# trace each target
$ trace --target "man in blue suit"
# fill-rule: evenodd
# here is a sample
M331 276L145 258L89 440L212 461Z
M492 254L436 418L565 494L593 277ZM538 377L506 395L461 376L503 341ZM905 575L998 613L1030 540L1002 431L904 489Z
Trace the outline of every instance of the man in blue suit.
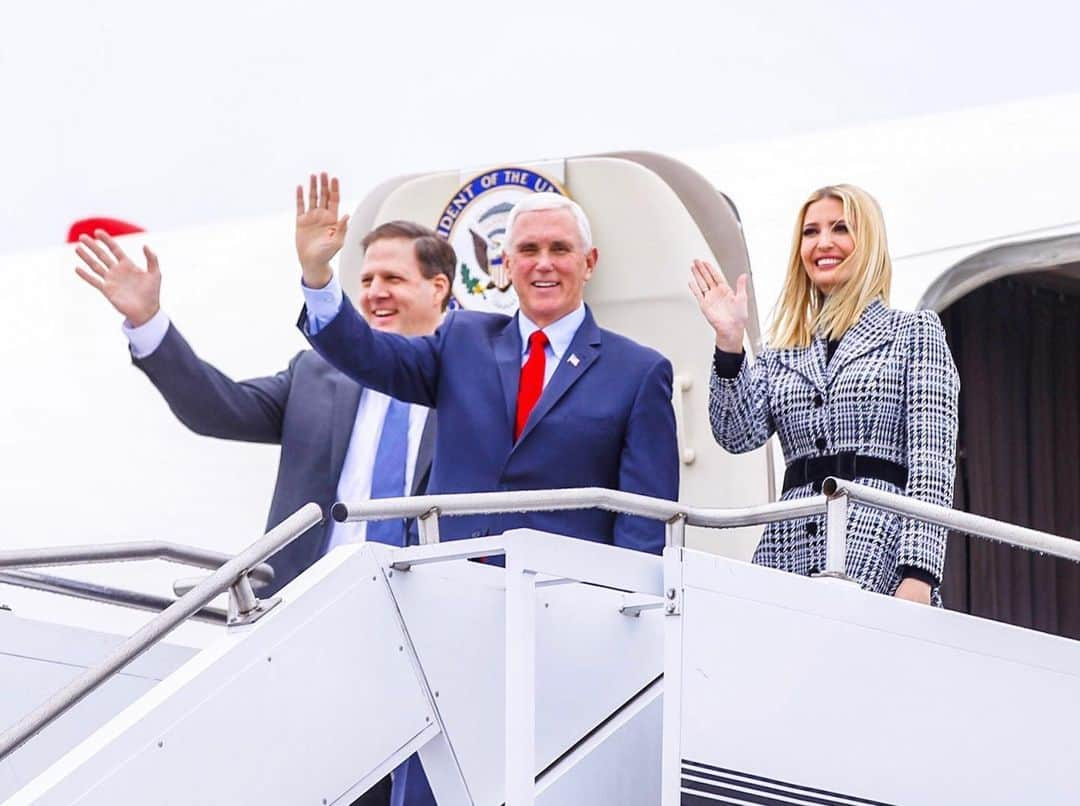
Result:
M372 329L343 296L328 260L345 237L346 217L326 228L324 260L302 262L305 307L298 324L314 347L329 363L357 381L401 399L437 409L440 425L428 490L429 494L599 486L673 500L678 497L678 468L670 362L659 353L598 326L583 299L584 288L596 268L598 255L585 214L576 203L558 194L532 194L509 213L503 260L519 299L520 311L514 316L457 310L449 313L435 335L413 338ZM448 518L440 526L442 540L476 537L527 527L659 554L664 544L663 523L597 511L468 516ZM411 764L404 793L395 781L395 803L423 806L434 802L418 765Z
M328 263L302 265L306 307L299 324L317 351L331 364L358 381L399 398L437 409L441 423L428 493L445 493L598 486L669 499L678 498L678 471L670 363L660 353L599 327L583 300L583 289L595 270L598 255L585 214L575 202L557 194L532 194L516 205L509 215L503 260L521 304L516 317L468 311L451 311L434 335L415 338L373 330L344 297ZM664 547L663 523L597 511L464 516L446 519L440 530L444 540L500 533L511 528L528 527L655 553Z

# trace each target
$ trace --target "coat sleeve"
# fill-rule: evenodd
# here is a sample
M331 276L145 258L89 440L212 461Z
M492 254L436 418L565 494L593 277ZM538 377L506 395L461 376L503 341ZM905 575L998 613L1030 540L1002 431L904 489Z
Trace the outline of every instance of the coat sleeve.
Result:
M302 354L297 354L286 369L274 375L241 381L233 380L199 357L171 323L163 341L153 353L140 359L133 358L134 365L145 373L165 399L171 410L183 424L198 434L233 440L275 444L280 443L285 409L290 391L295 364Z
M933 311L919 311L912 330L910 354L906 375L907 396L906 425L908 480L905 494L922 501L948 507L952 506L954 495L958 414L959 377L939 319ZM940 581L943 573L947 532L946 528L903 519L898 548L897 565L923 569Z
M676 427L672 402L672 368L668 359L660 358L650 369L640 386L634 401L621 449L619 471L619 490L674 501L678 500L679 474ZM662 522L619 513L614 523L614 543L619 546L659 554L665 546L665 528Z
M770 404L769 354L766 350L751 364L748 357L744 359L737 375L733 378L720 378L715 371L710 373L709 415L714 438L724 449L732 453L744 453L757 448L764 444L775 430Z
M449 314L443 324L433 336L409 337L375 330L370 327L346 296L336 316L316 333L311 333L308 326L306 306L302 311L297 325L314 349L335 368L359 383L400 400L433 408L436 404L438 379L442 346L455 318L453 313Z

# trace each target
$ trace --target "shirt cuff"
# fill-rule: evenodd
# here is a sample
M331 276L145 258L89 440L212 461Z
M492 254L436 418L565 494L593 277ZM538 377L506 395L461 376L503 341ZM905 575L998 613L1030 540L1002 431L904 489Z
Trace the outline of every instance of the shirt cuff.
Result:
M737 377L745 359L745 352L731 353L715 348L713 364L714 371L718 378L723 379L733 379Z
M152 318L142 325L134 327L126 318L122 326L122 331L128 340L132 356L137 359L146 358L156 351L164 339L171 321L160 307Z
M898 570L902 579L913 578L925 583L933 587L937 587L940 583L932 573L921 568L915 566L901 565Z
M312 335L316 334L329 324L337 315L341 307L343 299L343 292L339 281L335 272L325 287L317 289L309 288L300 281L306 304L308 332Z

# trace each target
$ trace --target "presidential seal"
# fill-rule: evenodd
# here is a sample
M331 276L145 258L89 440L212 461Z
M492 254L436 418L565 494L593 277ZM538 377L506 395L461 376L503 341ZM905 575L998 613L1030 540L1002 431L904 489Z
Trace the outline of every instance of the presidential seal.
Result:
M453 290L453 297L458 306L469 309L512 314L517 310L518 300L502 263L501 256L508 215L514 204L525 194L537 192L553 192L566 195L565 190L553 180L533 170L516 167L499 167L478 175L462 186L446 206L436 226L436 233L449 242L457 255L458 265Z

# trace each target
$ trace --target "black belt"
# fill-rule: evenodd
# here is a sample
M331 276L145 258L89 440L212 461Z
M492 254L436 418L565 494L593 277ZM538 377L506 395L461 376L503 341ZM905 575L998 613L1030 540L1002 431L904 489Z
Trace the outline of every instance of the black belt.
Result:
M846 480L853 480L857 478L873 478L890 483L902 490L906 487L908 475L907 468L894 462L876 457L860 455L854 452L842 452L838 454L800 458L788 464L783 480L783 492L812 483L814 492L821 492L822 481L831 476Z

